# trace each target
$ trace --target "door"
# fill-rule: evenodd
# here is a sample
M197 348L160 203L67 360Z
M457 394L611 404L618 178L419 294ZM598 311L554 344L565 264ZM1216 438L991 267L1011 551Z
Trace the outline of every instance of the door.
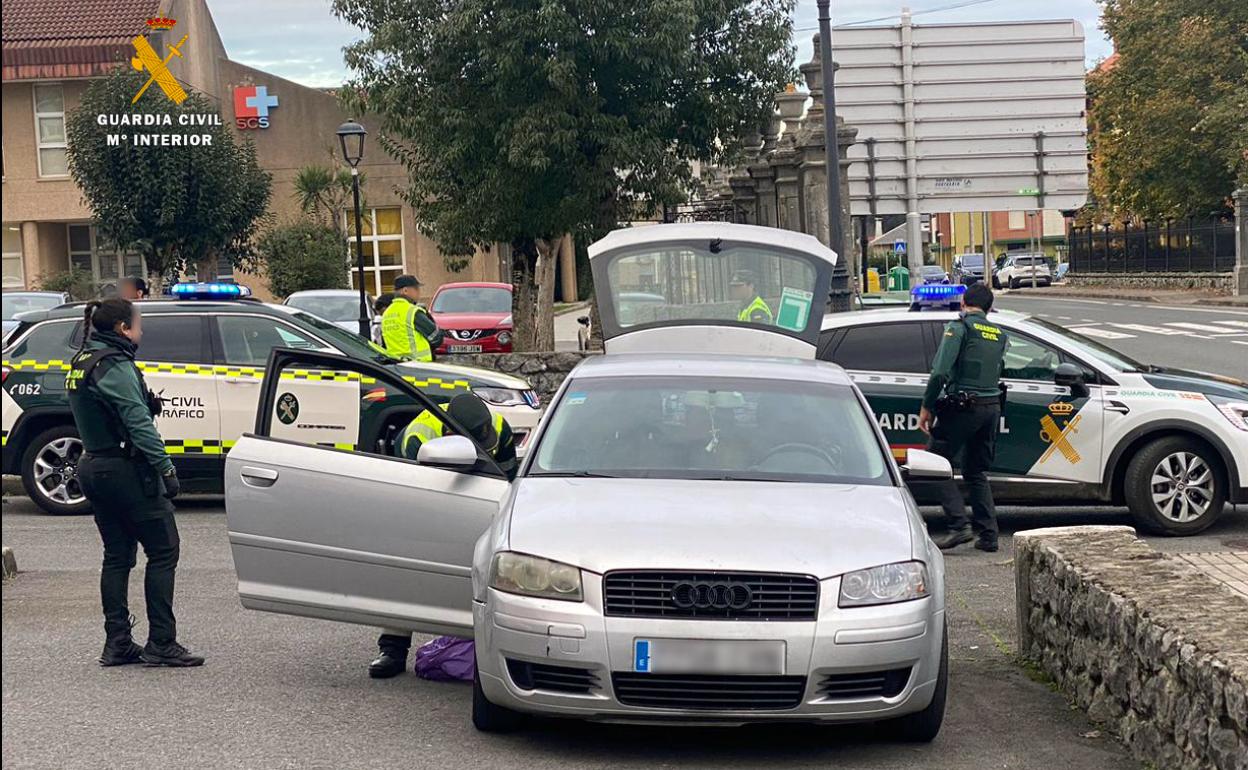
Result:
M142 320L142 337L137 352L137 361L148 387L162 397L163 403L162 413L156 418L156 426L182 478L219 480L222 464L221 417L220 402L212 373L207 317L199 314L182 313L161 315L144 313Z
M478 445L478 464L464 471L441 469L374 452L348 451L270 435L271 426L280 425L284 371L331 368L371 379L410 398L411 406L389 418L404 424L426 407L445 417L427 398L391 372L363 361L322 353L279 350L269 359L254 433L242 437L228 456L226 467L227 526L243 605L251 609L434 633L472 635L471 572L474 544L491 523L509 486L501 470ZM467 435L459 426L445 418L447 434Z
M1103 413L1100 388L1093 384L1086 396L1074 395L1069 388L1054 384L1057 365L1068 361L1085 370L1085 380L1095 384L1095 374L1080 362L1070 359L1053 346L1006 327L1009 340L1004 360L1003 381L1008 387L1007 402L998 439L993 473L1011 476L1025 476L1094 483L1099 482Z

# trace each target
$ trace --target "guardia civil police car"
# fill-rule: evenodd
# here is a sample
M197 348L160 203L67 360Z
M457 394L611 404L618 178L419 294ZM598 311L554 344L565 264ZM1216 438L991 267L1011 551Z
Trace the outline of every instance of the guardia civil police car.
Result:
M1215 521L1227 503L1248 503L1248 383L1224 376L1179 370L1138 362L1100 343L1045 320L1010 312L992 311L989 321L1009 334L1004 376L1008 391L991 479L996 500L1034 504L1108 503L1128 505L1140 528L1157 534L1188 535L1202 531ZM877 310L825 316L818 357L842 365L865 394L896 456L926 443L917 425L922 395L944 325L958 316L947 307L957 304L962 286L919 286L915 290L913 310L934 304L936 311ZM936 502L920 484L913 490L921 502Z
M509 421L521 445L540 417L538 398L526 381L488 370L434 363L398 363L354 334L296 308L250 300L233 284L178 284L172 301L143 301L143 339L137 355L148 386L164 398L164 411L156 421L186 492L221 492L224 458L242 433L253 429L266 360L274 347L287 347L361 359L391 367L437 402L444 402L469 388ZM89 507L77 481L76 466L82 450L68 405L64 383L71 356L81 343L83 306L67 305L23 314L3 353L3 474L20 474L27 493L44 511L57 514L84 513ZM354 373L323 367L284 372L283 409L278 424L280 434L342 449L386 443L398 429L405 397Z

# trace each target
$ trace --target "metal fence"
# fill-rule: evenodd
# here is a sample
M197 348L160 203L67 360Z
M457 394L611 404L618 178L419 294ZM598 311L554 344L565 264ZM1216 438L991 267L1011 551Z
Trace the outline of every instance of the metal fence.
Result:
M745 212L731 201L715 200L692 200L687 203L671 206L663 206L663 223L714 221L741 223L746 221Z
M1231 272L1235 265L1235 224L1233 219L1197 220L1190 218L1159 223L1146 222L1136 225L1129 223L1072 227L1068 236L1070 251L1070 272L1075 273Z

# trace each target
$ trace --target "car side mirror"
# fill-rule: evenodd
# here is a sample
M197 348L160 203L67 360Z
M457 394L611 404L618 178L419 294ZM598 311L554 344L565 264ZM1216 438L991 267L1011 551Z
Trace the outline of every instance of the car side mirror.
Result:
M906 450L906 462L901 467L904 477L908 480L924 479L929 480L944 480L953 478L953 471L951 463L944 457L925 450L911 448Z
M590 324L590 316L582 316L577 318L577 321L580 325L587 326Z
M468 438L461 436L445 436L425 441L421 446L416 457L419 464L450 469L460 469L469 468L475 465L478 459L476 447Z
M1059 365L1055 370L1054 381L1056 385L1070 388L1073 395L1077 397L1087 397L1089 393L1083 372L1075 364L1067 362Z

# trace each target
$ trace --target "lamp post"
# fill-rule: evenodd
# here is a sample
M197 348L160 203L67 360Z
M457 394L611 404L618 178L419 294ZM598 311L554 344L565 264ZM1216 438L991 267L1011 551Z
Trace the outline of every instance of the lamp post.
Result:
M357 282L359 290L359 334L366 339L371 339L368 315L365 282L364 256L362 244L362 231L358 165L363 157L363 148L366 132L363 126L351 119L339 127L336 133L339 138L344 159L351 168L357 253Z
M830 295L830 311L835 312L845 312L851 310L851 296L848 271L846 265L845 243L841 213L839 152L836 136L837 132L834 81L835 67L832 58L830 0L817 0L820 41L821 75L825 113L824 122L825 160L830 247L837 252L837 260L833 268Z

